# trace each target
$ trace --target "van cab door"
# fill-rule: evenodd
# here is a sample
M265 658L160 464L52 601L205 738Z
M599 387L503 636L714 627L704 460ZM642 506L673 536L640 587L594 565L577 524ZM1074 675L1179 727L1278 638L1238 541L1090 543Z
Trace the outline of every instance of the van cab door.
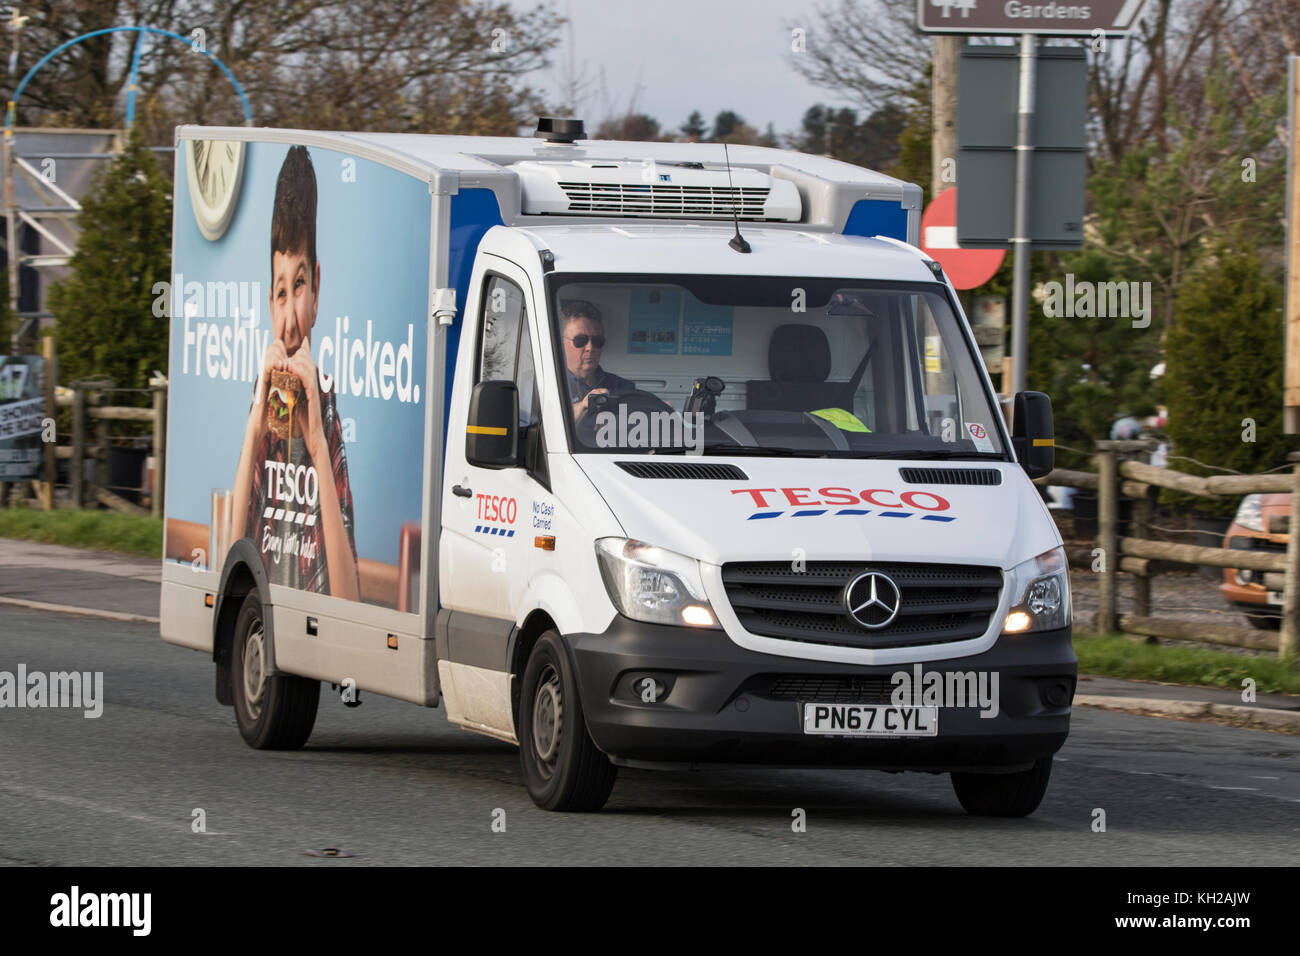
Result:
M540 366L534 293L526 272L514 263L492 254L480 254L472 274L449 414L440 542L440 601L453 612L450 639L452 660L505 671L507 641L536 559L531 519L534 499L546 494L544 470L526 468L528 449L539 446L541 419L536 372ZM469 464L465 453L470 398L475 384L490 380L508 380L516 383L519 399L519 463L512 467L486 468ZM544 468L545 455L534 455Z

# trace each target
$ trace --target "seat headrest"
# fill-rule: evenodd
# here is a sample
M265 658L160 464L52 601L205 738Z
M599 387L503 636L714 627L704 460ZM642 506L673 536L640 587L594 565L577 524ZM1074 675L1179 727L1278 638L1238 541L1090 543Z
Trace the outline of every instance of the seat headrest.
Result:
M782 382L824 382L831 371L831 355L828 340L823 330L816 326L805 324L785 324L776 328L772 334L769 346L769 369L772 380Z

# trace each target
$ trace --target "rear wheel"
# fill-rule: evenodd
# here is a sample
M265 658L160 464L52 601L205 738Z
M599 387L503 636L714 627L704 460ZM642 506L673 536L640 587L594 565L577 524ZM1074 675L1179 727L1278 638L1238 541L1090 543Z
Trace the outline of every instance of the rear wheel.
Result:
M543 633L533 648L525 669L521 691L518 732L522 768L526 787L534 802L543 809L561 811L596 811L604 805L614 785L617 769L592 741L585 725L576 679L558 633L553 630Z
M231 663L231 681L236 717L240 732L247 743L256 749L297 749L305 744L313 728L319 702L320 682L294 676L269 674L269 641L265 633L263 609L258 592L254 589L246 597L237 617Z
M955 792L964 809L972 815L1003 817L1022 817L1031 814L1040 804L1048 785L1053 758L1048 757L1039 760L1028 770L1012 773L967 773L952 772L951 777Z

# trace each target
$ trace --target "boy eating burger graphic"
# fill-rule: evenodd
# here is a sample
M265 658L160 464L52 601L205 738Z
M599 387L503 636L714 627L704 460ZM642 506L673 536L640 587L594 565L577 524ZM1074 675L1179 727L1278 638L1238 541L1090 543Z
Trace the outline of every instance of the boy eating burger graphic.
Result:
M262 555L270 583L359 601L359 584L353 522L353 508L342 431L332 389L321 390L310 338L319 305L321 270L316 254L317 183L306 147L290 147L277 179L271 225L271 335L248 418L234 484L231 512L236 537L249 537Z

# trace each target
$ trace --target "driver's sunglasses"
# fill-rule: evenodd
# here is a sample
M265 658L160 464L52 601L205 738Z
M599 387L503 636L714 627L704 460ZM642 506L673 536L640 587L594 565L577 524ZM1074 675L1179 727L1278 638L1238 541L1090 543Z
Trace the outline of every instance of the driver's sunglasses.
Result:
M582 349L586 347L589 340L595 349L603 349L606 342L605 336L601 335L597 335L577 334L570 340L576 349Z

